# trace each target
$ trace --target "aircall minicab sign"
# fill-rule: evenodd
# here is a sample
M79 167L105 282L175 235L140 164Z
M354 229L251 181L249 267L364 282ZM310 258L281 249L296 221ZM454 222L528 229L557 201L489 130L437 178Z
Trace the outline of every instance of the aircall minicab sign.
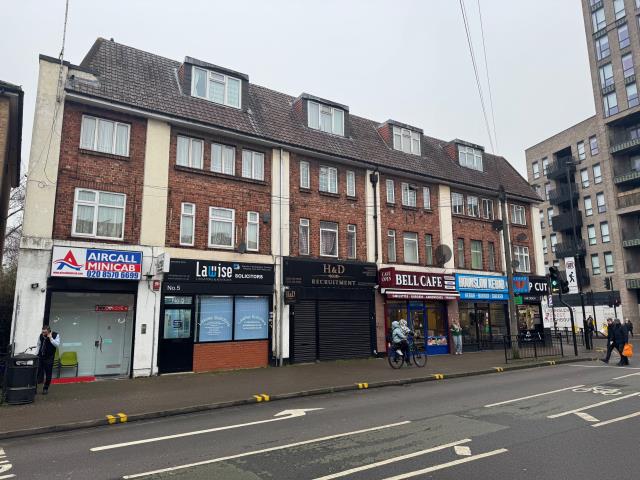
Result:
M124 251L55 246L52 253L51 277L64 277L129 280L137 280L141 279L142 261L142 252L132 251Z

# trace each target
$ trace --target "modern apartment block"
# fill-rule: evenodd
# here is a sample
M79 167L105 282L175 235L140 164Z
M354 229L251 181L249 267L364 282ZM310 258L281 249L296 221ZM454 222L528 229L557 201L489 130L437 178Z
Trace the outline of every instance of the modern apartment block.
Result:
M61 352L75 352L80 360L79 373L86 375L133 375L255 367L282 361L298 362L372 356L385 351L389 322L405 318L429 354L449 353L451 320L460 318L467 348L490 348L510 333L507 311L508 290L501 217L503 205L509 212L506 222L520 286L528 290L542 266L536 193L504 158L487 153L482 146L458 139L445 141L425 136L420 128L394 120L374 121L353 114L347 105L305 93L291 96L254 84L248 75L190 57L176 61L100 38L77 66L41 55L39 81L13 323L13 339L18 349L32 345L44 320L62 335ZM543 330L538 296L523 310L522 329Z
M528 180L544 198L541 218L546 267L555 264L563 268L563 257L577 256L584 267L585 291L594 291L596 303L609 303L609 294L605 291L604 277L613 277L613 296L621 301L622 315L636 322L640 320L638 291L640 287L640 103L634 65L640 65L640 0L582 0L596 115L526 150ZM572 202L574 206L576 231L574 236L572 220L566 215ZM575 305L578 300L569 298Z

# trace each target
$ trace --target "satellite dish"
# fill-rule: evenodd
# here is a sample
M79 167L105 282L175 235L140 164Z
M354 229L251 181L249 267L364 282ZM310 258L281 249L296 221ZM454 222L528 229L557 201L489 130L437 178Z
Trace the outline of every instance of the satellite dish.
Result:
M441 244L436 247L434 254L435 258L435 262L438 267L443 267L450 260L452 256L452 252L450 247L446 245Z
M238 247L239 253L243 253L242 254L246 253L247 249L246 247L246 243L245 242L241 242Z
M513 259L511 263L513 269L517 269L520 265L520 261Z
M528 240L527 234L523 232L521 232L516 236L516 240L519 242L524 242Z

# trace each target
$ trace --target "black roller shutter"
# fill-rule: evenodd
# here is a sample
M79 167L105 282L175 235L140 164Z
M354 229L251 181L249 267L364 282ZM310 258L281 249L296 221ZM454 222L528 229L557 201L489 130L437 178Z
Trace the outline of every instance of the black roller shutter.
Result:
M316 321L316 300L303 300L295 304L293 327L293 361L297 363L300 362L312 362L316 360L317 356L317 345L316 340L317 336Z
M318 314L319 360L326 360L371 357L371 331L370 306L369 302L337 301L318 301Z

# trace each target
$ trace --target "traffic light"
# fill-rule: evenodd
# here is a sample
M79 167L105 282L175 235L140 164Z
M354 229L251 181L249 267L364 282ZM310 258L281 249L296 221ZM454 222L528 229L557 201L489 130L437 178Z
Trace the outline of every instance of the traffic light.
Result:
M610 277L605 277L604 280L604 285L606 290L612 290L612 282Z
M562 294L566 294L569 293L569 282L566 280L561 278L560 281L560 290Z
M552 266L550 267L549 268L549 279L552 292L558 289L560 280L558 267Z

